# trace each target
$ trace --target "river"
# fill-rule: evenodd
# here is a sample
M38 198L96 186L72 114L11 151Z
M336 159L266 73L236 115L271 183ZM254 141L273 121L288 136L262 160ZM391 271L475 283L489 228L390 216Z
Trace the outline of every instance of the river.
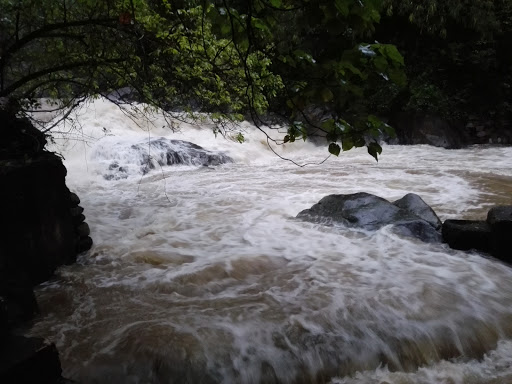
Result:
M283 156L308 166L300 167L277 157L268 147L263 134L245 122L241 127L245 143L214 136L207 123L197 126L176 122L181 132L171 132L162 117L129 117L112 104L97 99L77 112L80 125L72 134L81 140L57 140L53 148L62 152L68 172L67 185L80 196L94 241L93 249L80 256L77 264L60 268L55 278L39 287L36 293L42 312L29 333L51 339L59 349L65 376L83 383L397 383L512 383L512 268L479 253L450 250L445 244L429 244L396 235L386 227L373 233L296 221L295 216L328 194L343 194L365 191L392 200L414 191L432 206L443 221L449 218L484 219L488 208L496 204L512 204L512 147L473 147L457 151L424 146L386 146L378 163L360 148L323 162L327 149L300 141L275 148ZM214 151L222 151L233 158L233 163L211 167L197 166L159 167L143 176L129 147L159 137L187 140ZM119 177L110 177L113 162L125 168ZM56 131L69 130L63 124Z

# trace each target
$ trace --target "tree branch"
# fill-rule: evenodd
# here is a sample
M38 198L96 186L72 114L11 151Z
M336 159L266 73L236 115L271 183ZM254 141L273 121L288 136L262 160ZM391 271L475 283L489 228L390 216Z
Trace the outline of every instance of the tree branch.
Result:
M6 88L0 91L0 97L7 97L15 91L31 81L39 78L46 75L59 72L73 69L82 67L91 68L99 67L111 63L118 63L123 62L127 59L123 58L117 58L113 59L109 59L101 61L94 60L82 61L84 62L69 63L54 67L49 68L35 72L26 76L15 82Z
M85 26L100 26L114 28L117 22L117 19L110 18L106 19L79 20L71 22L64 22L46 25L26 35L20 39L16 38L16 42L5 50L0 58L0 70L2 70L11 56L29 43L39 38L45 37L48 33L63 29Z

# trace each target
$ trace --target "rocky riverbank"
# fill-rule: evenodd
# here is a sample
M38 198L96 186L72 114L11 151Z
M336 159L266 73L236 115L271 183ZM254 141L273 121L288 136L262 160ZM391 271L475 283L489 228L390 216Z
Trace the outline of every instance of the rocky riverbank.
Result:
M473 249L491 254L495 257L511 264L509 241L512 236L512 206L497 206L490 209L486 221L466 220L446 220L443 224L432 208L423 201L420 196L411 193L392 203L380 197L370 194L361 192L347 195L330 195L325 197L312 207L301 212L297 215L298 219L330 225L339 225L358 228L366 230L376 230L387 225L392 225L395 232L401 235L414 237L426 242L445 242L452 248L460 250L468 250Z
M28 321L32 320L39 310L32 288L50 278L59 266L75 262L78 253L88 250L93 245L78 196L70 192L65 183L66 171L61 158L55 154L44 150L47 138L26 119L18 119L0 111L0 120L4 122L1 134L4 139L0 145L0 210L1 214L0 251L0 329L1 339L0 352L2 363L0 367L0 382L24 382L53 383L60 380L60 364L55 346L43 340L16 336L17 329Z

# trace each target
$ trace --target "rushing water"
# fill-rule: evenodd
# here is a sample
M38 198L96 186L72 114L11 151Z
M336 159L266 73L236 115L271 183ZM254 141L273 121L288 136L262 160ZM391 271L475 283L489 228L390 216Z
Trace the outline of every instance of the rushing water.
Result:
M448 218L483 218L491 205L512 203L512 147L481 147L452 151L424 146L386 146L378 164L363 149L347 152L322 164L299 167L276 157L267 147L263 134L244 124L246 143L216 137L207 129L182 124L182 133L169 132L163 119L130 119L109 102L97 101L80 112L81 132L74 133L85 140L57 143L66 159L68 186L80 196L95 243L93 249L80 257L78 264L61 268L54 279L36 290L42 313L30 333L50 338L58 345L65 375L83 383L512 383L512 268L478 253L453 251L443 244L429 244L395 235L386 227L374 233L318 225L296 220L295 215L328 194L365 191L393 200L411 191L422 196L444 220ZM143 176L130 146L148 141L150 136L192 141L210 150L221 151L233 158L234 163L212 167L194 166L161 167ZM320 163L327 151L305 142L280 147L279 152L299 163ZM123 178L105 178L114 161L123 165Z

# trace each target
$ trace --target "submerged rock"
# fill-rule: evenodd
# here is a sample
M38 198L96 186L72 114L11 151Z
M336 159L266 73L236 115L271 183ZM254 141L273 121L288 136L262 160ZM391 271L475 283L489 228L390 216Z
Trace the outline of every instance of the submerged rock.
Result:
M396 232L403 235L416 237L426 242L441 242L441 235L438 230L439 226L438 219L433 211L419 196L410 194L394 204L380 197L362 192L348 195L330 195L325 197L312 207L299 213L297 218L318 223L329 224L341 224L345 226L360 228L368 230L376 230L387 225L393 225Z
M227 163L232 163L233 159L223 152L210 151L200 146L190 142L179 140L172 140L164 138L159 138L127 146L123 143L115 143L110 146L100 147L96 149L95 157L100 160L109 160L108 171L103 175L106 180L117 180L127 178L131 172L146 174L152 170L157 169L162 166L182 165L203 166L214 166Z
M209 151L193 143L179 140L171 140L163 138L151 140L149 144L153 152L151 160L147 153L148 149L148 143L143 143L130 146L142 155L143 162L142 167L142 172L146 173L155 168L155 164L152 160L153 158L160 166L169 165L178 165L211 166L234 162L231 158L225 154L220 152L215 152Z

